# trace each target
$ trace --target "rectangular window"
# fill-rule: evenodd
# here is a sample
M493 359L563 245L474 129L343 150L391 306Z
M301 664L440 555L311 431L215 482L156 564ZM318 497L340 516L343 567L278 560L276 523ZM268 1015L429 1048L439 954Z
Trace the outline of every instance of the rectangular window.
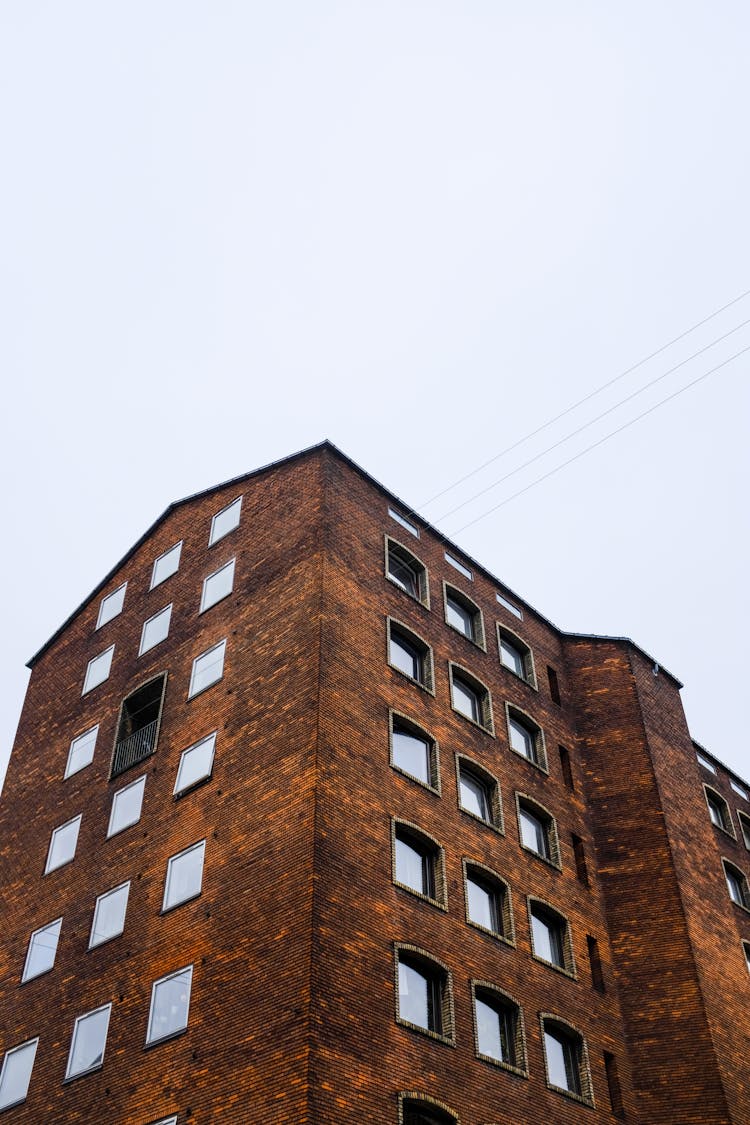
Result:
M239 525L241 512L242 496L238 498L214 515L212 519L209 541L209 546L213 545L232 531Z
M496 593L496 601L517 618L523 620L523 615L521 609L516 606L500 594Z
M473 575L471 570L448 552L444 552L444 558L449 564L466 578L469 580L473 580Z
M98 629L120 614L123 608L127 584L127 582L122 585L116 590L101 600L96 627Z
M168 860L162 911L167 911L201 894L202 879L205 851L205 839L173 856Z
M613 1115L621 1118L625 1116L624 1106L623 1102L616 1059L614 1055L605 1051L603 1057L607 1082L610 1103Z
M108 838L120 832L138 822L140 818L146 779L145 775L138 779L114 794L107 836Z
M128 901L130 883L126 882L110 891L99 896L96 901L89 942L89 949L102 944L119 935L123 932Z
M214 732L184 751L181 756L174 791L175 796L181 794L211 775L212 770L217 732Z
M587 946L591 972L592 984L595 990L603 993L605 989L603 973L597 940L592 935L587 935Z
M61 826L53 830L50 841L45 869L45 875L71 861L75 855L82 814L80 814Z
M551 699L557 706L561 705L561 700L558 677L555 669L548 665L547 668L547 672Z
M741 830L742 837L745 847L750 851L750 818L741 811L737 809L737 814Z
M152 589L163 582L177 572L179 568L182 544L182 540L174 546L156 559L153 565L150 587Z
M147 682L126 698L121 705L115 749L112 761L111 778L118 776L149 757L156 748L167 677L163 674Z
M86 672L82 692L82 694L85 694L106 681L110 673L115 646L113 644L96 657L89 661Z
M65 1076L67 1080L100 1068L103 1064L111 1007L111 1003L84 1015L76 1019L71 1044Z
M435 742L426 732L394 715L392 719L391 748L391 762L394 768L427 786L435 789L438 785L437 754Z
M714 765L705 755L698 751L696 755L698 761L701 766L715 775L717 771Z
M64 777L66 779L89 765L93 759L99 727L98 724L89 730L78 736L71 741Z
M232 559L217 571L208 576L204 581L199 612L203 612L217 603L232 593L233 589L235 566L235 559Z
M172 603L144 622L142 629L139 651L140 656L168 637L172 608Z
M582 838L576 834L571 834L571 841L573 849L577 877L580 883L585 886L589 886L589 880L586 861L584 844Z
M0 1111L24 1102L27 1096L37 1048L39 1040L36 1038L7 1051L4 1056L2 1067L0 1071Z
M226 645L226 639L194 658L192 669L188 697L191 698L222 679Z
M31 936L21 980L24 982L40 975L53 968L62 922L62 917L55 921L35 931Z
M193 967L189 966L153 983L146 1041L147 1045L170 1037L185 1029L188 1023L190 997Z
M390 507L388 509L388 513L391 518L418 539L420 536L419 529L411 522L394 509Z
M744 787L734 780L730 778L730 786L734 792L745 800L750 799L748 792Z

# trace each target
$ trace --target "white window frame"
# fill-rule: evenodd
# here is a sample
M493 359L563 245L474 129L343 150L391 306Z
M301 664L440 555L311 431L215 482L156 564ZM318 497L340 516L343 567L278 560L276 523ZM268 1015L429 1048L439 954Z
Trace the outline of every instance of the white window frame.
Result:
M522 610L507 599L501 594L496 592L496 598L497 602L513 615L520 620L523 620L523 614Z
M717 770L713 763L707 758L703 752L696 750L696 757L699 764L708 771L715 775L717 774Z
M95 903L88 948L92 949L104 944L121 935L124 931L125 922L129 897L130 881L127 881L98 896ZM124 904L122 910L121 925L120 929L106 936L94 940L97 932L97 924L102 902L114 895L124 892Z
M64 775L64 780L70 777L90 765L93 760L99 728L99 723L71 740ZM87 759L74 766L75 756L83 748L88 755ZM89 754L88 740L92 740Z
M189 1015L192 983L193 965L188 965L153 982L147 1027L146 1046L156 1043L163 1042L180 1034L187 1029L189 1022ZM185 1021L183 1026L162 1036L156 1037L152 1036L152 1025L155 1012L156 1002L159 987L168 981L177 978L186 973L188 974L186 1011L185 1012Z
M173 603L170 603L148 619L143 623L138 655L142 655L158 645L160 643L167 639L171 622L171 615ZM161 618L166 618L166 631L156 639L152 640L147 643L147 638L150 627L154 627Z
M739 796L746 800L750 800L750 794L747 789L730 777L729 781L731 789Z
M96 626L97 630L118 616L123 610L127 585L127 581L111 593L102 599L100 604ZM119 603L117 600L119 596Z
M218 731L214 731L184 750L181 755L174 788L173 795L177 796L190 790L201 782L210 778L212 773L217 735ZM180 784L180 779L187 756L194 752L198 752L210 743L208 765L206 772L187 784Z
M71 1039L65 1076L65 1081L70 1080L98 1070L103 1067L112 1003L110 1002L86 1013L76 1018ZM102 1040L101 1061L94 1064L82 1070L71 1071L79 1027L84 1021L97 1015L102 1012L107 1012Z
M162 913L165 913L177 907L198 897L202 894L202 886L205 861L206 839L204 838L170 857L167 864L162 905ZM196 852L200 853L197 889L186 896L172 901L170 899L170 886L173 875L173 868L181 862L187 862L189 857ZM190 861L197 864L198 860Z
M114 643L88 662L81 694L84 695L106 681L109 677L115 648ZM105 667L107 671L102 671Z
M392 507L388 507L388 512L389 516L402 527L411 533L415 538L420 538L420 532L417 526L412 523L405 517Z
M212 546L238 527L241 519L241 511L243 496L241 495L225 506L212 517L208 546ZM228 517L235 520L225 530L221 530L222 517ZM229 514L236 508L236 519Z
M75 856L82 817L82 813L77 816L72 818L68 821L54 829L51 833L44 873L47 874L65 865L73 860ZM54 864L52 862L55 840L59 833L75 824L76 826L71 855L66 858Z
M113 794L109 823L107 833L107 838L114 836L138 823L141 817L142 813L143 798L145 789L146 776L145 774L124 786ZM141 798L139 803L138 816L134 819L117 827L113 827L118 800L122 794L138 786L141 786Z
M233 593L235 571L236 557L233 557L221 567L210 574L204 579L201 598L199 613L203 613ZM231 568L231 573L229 587L222 593L209 599L209 584Z
M468 580L473 581L473 574L470 569L453 555L446 551L444 554L445 561L461 574Z
M165 581L179 570L183 541L179 540L174 546L170 548L155 559L152 568L151 580L149 589L153 589ZM159 577L159 570L166 567L168 572ZM174 563L165 561L174 553L175 559Z
M194 658L192 666L188 695L188 699L193 698L218 682L223 678L226 653L227 639L225 638L204 651ZM199 662L203 660L221 648L220 672L215 678L199 687L195 688L196 673L198 669Z
M36 1052L40 1037L36 1037L7 1050L6 1050L0 1070L0 1111L22 1104L26 1100L34 1065ZM12 1067L12 1058L20 1052L29 1050L32 1049L31 1059L22 1096L4 1101L3 1087L7 1080Z
M50 971L54 967L63 917L57 919L39 928L32 933L29 940L24 966L21 978L21 983L34 979ZM42 948L51 950L51 962L42 968L29 973L29 966L36 939L56 927L56 931L53 941L44 940L39 942Z

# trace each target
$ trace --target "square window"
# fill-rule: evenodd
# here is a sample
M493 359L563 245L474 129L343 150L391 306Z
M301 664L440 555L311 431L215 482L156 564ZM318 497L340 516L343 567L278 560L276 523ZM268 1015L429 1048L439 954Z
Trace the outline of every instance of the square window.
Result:
M477 1053L484 1058L519 1071L525 1072L525 1062L523 1052L523 1039L520 1027L520 1010L517 1004L494 989L476 985L474 989L474 1010Z
M115 646L113 645L107 649L96 657L89 661L86 672L82 692L82 694L85 694L106 681L110 673Z
M92 728L71 741L64 777L66 779L89 765L93 759L99 727L98 724Z
M123 608L127 584L127 582L121 585L118 589L101 600L96 627L98 629L120 614Z
M111 1009L110 1003L77 1018L75 1022L66 1071L66 1080L92 1071L103 1066L103 1061Z
M200 608L199 612L203 612L219 602L232 593L235 569L235 559L232 559L218 570L204 579Z
M163 582L177 572L179 568L182 544L182 540L174 546L156 559L153 565L150 587L152 589Z
M201 894L202 879L205 851L205 839L173 856L168 860L162 911L166 911Z
M437 788L437 773L436 748L434 740L422 730L393 715L392 722L391 745L391 762L395 768L427 786Z
M172 1036L187 1028L193 967L189 966L153 983L146 1041L147 1045Z
M488 733L493 735L492 712L490 693L482 683L463 670L459 670L455 665L449 663L451 696L451 703L454 710L474 723L478 725Z
M123 933L128 900L130 883L126 882L110 891L99 896L96 901L89 942L89 949L102 944Z
M452 1038L452 1026L449 977L447 972L440 964L423 954L409 950L397 949L398 1000L397 1017L411 1026L444 1038Z
M113 797L110 819L107 834L108 838L137 823L140 819L146 780L145 775L115 793Z
M35 931L31 936L21 980L24 982L40 975L53 968L55 959L62 922L62 917L55 921Z
M174 791L175 796L188 790L201 781L211 776L215 749L217 731L209 735L184 751L181 756Z
M239 525L242 501L242 496L238 498L214 515L212 519L209 541L209 547L220 540Z
M432 691L432 664L430 650L420 638L389 620L388 661L391 666L429 691Z
M2 1067L0 1071L0 1111L24 1102L27 1096L37 1048L39 1040L36 1038L7 1051L4 1056Z
M222 679L226 647L226 639L194 658L192 669L188 697L191 698Z
M172 604L170 604L143 623L139 652L140 656L168 637L172 608Z
M72 861L75 855L82 814L79 815L54 830L51 835L45 870L45 874L50 872Z

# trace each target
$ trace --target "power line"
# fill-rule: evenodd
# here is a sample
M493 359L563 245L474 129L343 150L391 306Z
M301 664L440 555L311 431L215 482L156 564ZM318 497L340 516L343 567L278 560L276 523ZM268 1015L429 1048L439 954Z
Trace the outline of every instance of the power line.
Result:
M562 463L474 519L451 533L452 537L459 534L504 506L561 470L579 459L611 438L653 412L660 407L693 387L750 350L750 344L721 363L660 401Z
M749 318L673 366L598 415L583 424L486 487L460 503L440 517L436 522L446 519L457 511L471 503L543 457L550 452L564 444L625 404L637 397L656 384L744 327L750 324Z
M625 370L600 386L561 412L498 453L421 504L419 508L425 507L466 481L488 466L514 450L605 390L636 370L740 301L750 295L750 288L722 306Z

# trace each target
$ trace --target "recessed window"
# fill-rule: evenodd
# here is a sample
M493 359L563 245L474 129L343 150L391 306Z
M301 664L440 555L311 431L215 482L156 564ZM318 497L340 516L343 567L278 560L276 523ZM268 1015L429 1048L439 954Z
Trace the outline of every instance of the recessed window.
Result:
M99 728L98 724L72 740L69 748L69 752L64 775L66 779L86 767L92 762Z
M158 1122L154 1122L153 1125L177 1125L178 1120L177 1115L175 1115L168 1118L162 1119L161 1118Z
M126 882L99 896L96 901L89 942L89 949L102 944L123 933L129 894L130 883Z
M714 790L704 785L704 791L709 813L710 820L714 826L731 835L734 836L734 832L732 824L730 811L726 801Z
M462 759L458 759L458 792L460 808L474 817L502 832L502 816L498 783L493 776L473 763L469 763Z
M529 900L529 918L533 953L539 959L571 975L575 973L569 927L566 918L550 907L535 900Z
M174 791L175 796L180 794L190 789L201 781L211 776L214 757L216 738L216 731L209 735L184 751L181 756Z
M740 810L737 810L737 814L745 847L750 851L750 818Z
M548 1086L591 1103L591 1087L586 1058L585 1045L582 1037L569 1026L550 1018L542 1018L542 1027Z
M187 1028L193 967L188 966L153 983L146 1041L149 1044L163 1040L181 1032Z
M445 606L445 619L448 624L479 647L484 648L485 644L482 614L478 606L462 592L446 584L444 588Z
M226 647L226 639L194 658L192 669L188 697L191 698L222 679Z
M391 712L391 763L394 768L425 785L437 790L439 786L436 743L428 734L415 725Z
M204 580L200 607L200 612L207 610L232 593L235 569L235 559L232 559L222 567Z
M603 1054L603 1058L608 1089L610 1104L613 1115L620 1118L624 1117L625 1113L617 1065L617 1061L614 1055L605 1051Z
M7 1051L4 1056L2 1067L0 1071L0 1111L24 1102L27 1096L37 1048L39 1040L35 1038Z
M79 815L52 831L45 868L45 874L50 872L73 860L75 854L82 815Z
M106 681L109 676L111 668L115 646L113 645L107 649L89 662L87 668L83 685L82 694L85 694Z
M137 823L140 819L146 780L145 775L120 790L114 793L109 824L107 834L108 838Z
M591 975L592 985L598 992L604 992L606 989L597 939L591 935L587 935L587 949L589 960Z
M696 755L698 763L704 768L713 774L716 774L716 768L712 762L701 752L697 750Z
M182 544L182 540L156 559L153 565L150 588L152 589L163 582L177 572L179 568Z
M242 501L242 497L239 497L213 516L211 526L209 538L209 546L214 544L225 536L239 525Z
M464 564L454 556L447 552L444 552L444 558L449 564L466 578L469 580L473 580L472 571Z
M499 593L496 593L496 598L497 602L513 615L519 619L523 619L523 614L520 608L515 605Z
M561 771L566 787L572 791L575 791L575 784L573 776L569 751L563 746L559 744L558 749Z
M534 765L546 771L547 764L543 733L540 727L522 713L507 705L506 707L509 743L512 750Z
M750 971L750 942L746 941L742 942L743 949L746 965L749 973Z
M202 888L202 880L205 851L205 839L170 858L168 862L162 910L166 911L200 895Z
M127 584L127 581L112 593L102 599L100 604L96 628L98 629L120 614L123 608Z
M430 649L419 637L389 619L388 624L388 661L391 666L429 691L433 691L432 661Z
M589 879L587 867L584 842L581 837L573 833L571 836L571 843L573 851L577 878L580 883L585 886L589 887Z
M547 668L547 673L551 699L556 705L561 706L561 699L558 676L556 671L553 667L548 665Z
M448 972L441 964L420 951L398 947L396 952L398 985L397 1019L415 1028L428 1032L445 1039L452 1039L452 1016L450 996L450 981Z
M439 1106L431 1100L402 1094L400 1099L401 1107L401 1114L399 1120L402 1125L458 1125L458 1118L450 1111Z
M468 922L497 937L509 942L513 943L513 929L510 894L507 884L483 867L464 861L466 916Z
M423 604L428 606L429 602L427 572L423 564L410 552L400 544L386 537L386 573L388 578L403 591Z
M58 919L35 931L31 936L21 980L24 982L42 974L53 968L63 918Z
M521 1013L519 1005L499 990L477 983L473 984L476 1051L480 1057L518 1072L525 1073L526 1069Z
M394 509L389 506L388 511L389 516L402 527L404 528L417 538L420 537L419 529L409 520Z
M156 748L166 683L166 674L154 678L139 688L124 700L121 706L110 777L114 778L148 758Z
M442 850L436 841L413 826L392 821L393 877L395 883L421 896L441 905L445 903L445 886Z
M502 665L517 676L530 684L536 686L532 653L529 647L518 637L510 631L498 625L498 643L500 660Z
M546 861L559 868L560 864L559 846L555 821L546 810L534 802L517 796L519 831L521 846Z
M750 910L750 893L746 876L740 869L724 860L724 867L727 886L730 898L737 905L745 909Z
M730 778L730 786L735 793L745 800L749 800L750 798L747 789L734 780Z
M111 1007L110 1003L77 1018L75 1022L66 1071L67 1080L100 1068L103 1064Z
M168 637L172 608L171 603L158 613L143 623L139 652L139 656L152 648Z
M488 733L493 734L492 710L490 693L484 685L469 673L449 663L451 690L451 701L453 709L466 718L480 726Z

